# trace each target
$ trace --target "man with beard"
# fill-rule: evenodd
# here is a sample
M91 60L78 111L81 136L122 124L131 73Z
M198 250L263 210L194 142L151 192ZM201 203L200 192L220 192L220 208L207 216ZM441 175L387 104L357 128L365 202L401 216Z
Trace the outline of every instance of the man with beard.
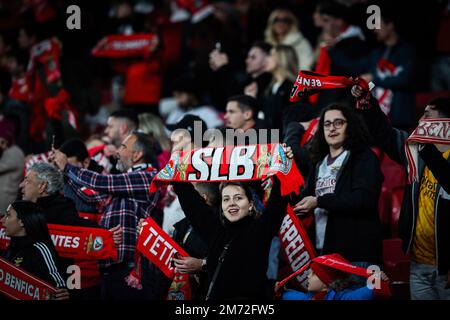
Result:
M157 204L159 193L149 193L150 184L157 172L151 165L154 161L154 140L152 136L143 133L133 132L124 139L118 151L117 169L123 174L114 174L104 175L69 164L66 154L55 150L55 162L68 179L68 183L74 186L73 190L79 190L81 197L81 188L86 187L96 192L91 195L91 200L100 204L103 216L99 224L107 228L120 224L123 230L123 241L118 247L118 257L117 261L104 260L100 262L100 271L102 275L102 299L111 300L140 299L144 298L143 291L128 286L125 280L134 266L134 259L137 236L137 226L139 219L148 217Z

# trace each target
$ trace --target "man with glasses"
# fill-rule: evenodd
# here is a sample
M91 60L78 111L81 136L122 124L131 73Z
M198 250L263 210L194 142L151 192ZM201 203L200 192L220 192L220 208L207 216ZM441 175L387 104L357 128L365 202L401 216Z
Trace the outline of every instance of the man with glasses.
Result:
M408 184L405 191L399 222L399 230L403 243L403 252L411 254L410 283L411 299L450 299L450 232L450 163L449 159L450 151L450 145L426 143L419 147L418 181ZM390 158L406 167L408 162L405 150L405 143L410 134L394 128L380 108L377 100L371 96L369 109L360 111L375 141L376 145L386 152ZM429 102L425 109L422 119L437 119L448 120L450 116L450 98L437 98ZM353 86L352 91L353 97L360 98L364 93L360 86Z

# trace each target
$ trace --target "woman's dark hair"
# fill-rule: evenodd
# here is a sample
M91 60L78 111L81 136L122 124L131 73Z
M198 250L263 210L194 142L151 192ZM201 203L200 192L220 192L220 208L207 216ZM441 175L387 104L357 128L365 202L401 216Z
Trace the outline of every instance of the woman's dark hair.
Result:
M47 222L41 208L36 204L34 202L22 200L18 200L11 204L12 208L17 212L17 216L23 223L26 235L35 241L46 241L51 243L51 239L47 225Z
M244 190L245 194L249 201L250 202L255 202L253 196L253 194L248 184L242 182L238 182L234 181L236 182L224 182L220 184L219 189L221 197L220 198L220 217L222 224L225 224L226 219L223 212L221 207L222 193L225 188L229 186L236 186L240 187ZM255 207L255 203L253 204L254 208L251 213L251 216L257 218L260 216L260 212L257 211Z
M332 110L336 110L341 111L347 123L346 132L346 138L343 145L344 149L352 151L360 150L367 146L368 146L369 136L368 131L363 120L350 108L339 104L331 104L322 110L319 122L319 128L311 143L311 156L313 161L317 163L323 159L329 152L329 146L325 140L324 127L324 121L325 113Z

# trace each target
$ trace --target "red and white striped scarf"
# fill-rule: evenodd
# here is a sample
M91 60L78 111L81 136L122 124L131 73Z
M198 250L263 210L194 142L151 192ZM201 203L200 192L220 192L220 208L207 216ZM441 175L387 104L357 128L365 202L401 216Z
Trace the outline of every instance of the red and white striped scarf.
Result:
M419 144L428 143L450 145L450 118L442 118L438 119L424 119L420 121L418 126L409 137L406 141L405 145L405 149L408 162L408 175L409 183L416 182L418 181L418 158Z

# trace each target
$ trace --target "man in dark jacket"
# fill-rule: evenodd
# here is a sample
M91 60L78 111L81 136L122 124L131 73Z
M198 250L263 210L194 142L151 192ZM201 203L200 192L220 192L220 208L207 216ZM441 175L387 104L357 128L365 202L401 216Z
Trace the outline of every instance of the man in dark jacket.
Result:
M352 74L359 75L367 81L372 81L378 86L374 89L376 98L378 98L381 109L390 117L393 127L408 129L415 125L415 97L413 84L415 79L415 52L412 46L405 42L401 37L396 29L393 13L387 10L382 10L381 21L380 28L374 30L377 40L382 43L381 47L374 50L369 54L364 56L360 59L351 59L347 57L334 48L328 50L329 54L333 60Z
M418 181L407 185L403 200L399 223L400 235L403 241L403 249L405 253L411 252L411 265L410 286L412 299L450 299L450 292L448 286L450 271L450 239L448 230L450 226L450 200L448 176L448 166L443 164L449 161L450 147L443 145L432 146L427 145L419 151L420 157L418 165ZM360 111L375 141L376 145L385 151L391 159L407 167L407 159L404 146L409 134L393 127L381 110L376 99L371 97L371 108ZM450 98L438 98L431 101L425 109L423 118L450 118ZM351 92L358 99L363 93L360 87L354 86ZM438 158L436 146L442 155Z
M61 192L63 191L63 178L62 174L57 168L50 164L46 163L36 163L28 171L24 180L20 185L21 191L23 195L23 200L28 200L37 203L43 210L47 223L72 226L77 226L99 228L97 223L84 219L79 216L74 203L71 199L64 197ZM113 233L114 240L117 245L121 242L122 232L121 227L116 227L109 230ZM68 267L75 264L74 259L62 258L61 262L63 270L67 270ZM80 296L78 292L74 292L71 294L74 298Z

